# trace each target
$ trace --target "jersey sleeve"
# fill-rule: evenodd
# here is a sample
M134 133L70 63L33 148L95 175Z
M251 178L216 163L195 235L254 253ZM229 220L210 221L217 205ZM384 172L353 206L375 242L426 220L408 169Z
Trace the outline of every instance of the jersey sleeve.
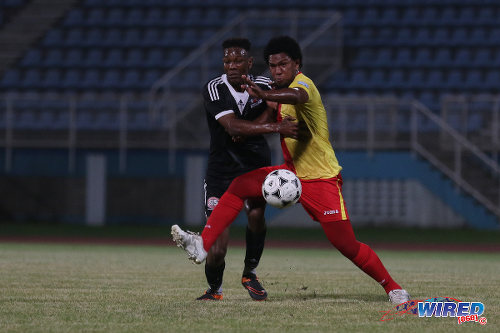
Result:
M289 88L301 88L305 90L308 94L310 97L311 95L311 91L312 83L308 78L303 75L300 75L300 74L296 76L294 80L289 86Z
M210 86L210 83L204 87L203 94L204 104L206 112L216 120L217 120L223 116L234 112L230 106L224 98L224 95L220 93L219 89L217 85Z

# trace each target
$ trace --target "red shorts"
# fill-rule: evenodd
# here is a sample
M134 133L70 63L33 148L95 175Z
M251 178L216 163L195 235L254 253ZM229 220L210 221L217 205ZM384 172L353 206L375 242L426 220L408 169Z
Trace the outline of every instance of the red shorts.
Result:
M336 177L328 179L306 180L301 180L302 188L302 194L299 201L313 220L320 222L333 222L345 220L349 220L349 218L342 193L342 179L340 175Z
M336 177L328 179L301 180L302 188L302 194L299 201L313 220L320 222L335 222L349 219L342 193L342 179L340 174ZM236 178L230 186L229 191L242 198L262 197L261 185L268 173L277 169L290 169L284 164L282 165L266 167L257 169Z

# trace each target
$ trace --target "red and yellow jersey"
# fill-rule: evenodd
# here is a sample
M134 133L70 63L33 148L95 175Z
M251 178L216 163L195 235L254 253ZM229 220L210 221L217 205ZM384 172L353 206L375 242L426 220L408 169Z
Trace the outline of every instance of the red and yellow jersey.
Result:
M329 140L329 134L326 111L321 100L321 97L313 81L300 72L289 86L289 88L302 88L308 93L309 99L306 103L297 105L283 104L280 105L279 113L280 119L290 115L299 121L299 139L287 138L282 139L282 148L286 164L293 168L300 179L325 179L336 177L342 168L339 164Z

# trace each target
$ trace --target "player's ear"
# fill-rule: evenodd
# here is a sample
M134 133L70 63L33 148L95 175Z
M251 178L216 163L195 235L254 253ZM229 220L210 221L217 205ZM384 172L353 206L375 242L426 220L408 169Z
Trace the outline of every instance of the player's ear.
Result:
M249 57L248 60L248 67L249 71L251 69L253 65L253 61L254 59L253 57Z

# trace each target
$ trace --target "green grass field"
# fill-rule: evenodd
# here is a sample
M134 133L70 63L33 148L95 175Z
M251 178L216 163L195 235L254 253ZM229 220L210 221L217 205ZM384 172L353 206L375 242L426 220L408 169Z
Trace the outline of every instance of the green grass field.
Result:
M488 323L484 326L474 323L457 324L454 318L423 318L407 315L384 322L380 321L382 314L393 307L387 300L383 289L333 249L288 249L266 248L258 273L270 296L267 302L253 302L240 284L244 253L242 248L231 247L228 253L224 287L225 299L220 302L201 302L193 300L207 288L202 267L189 263L183 251L168 246L76 245L0 243L0 332L351 332L394 332L409 331L444 332L457 331L498 332L500 327L500 253L492 253L377 251L392 276L411 293L414 300L446 295L460 300L483 302Z

